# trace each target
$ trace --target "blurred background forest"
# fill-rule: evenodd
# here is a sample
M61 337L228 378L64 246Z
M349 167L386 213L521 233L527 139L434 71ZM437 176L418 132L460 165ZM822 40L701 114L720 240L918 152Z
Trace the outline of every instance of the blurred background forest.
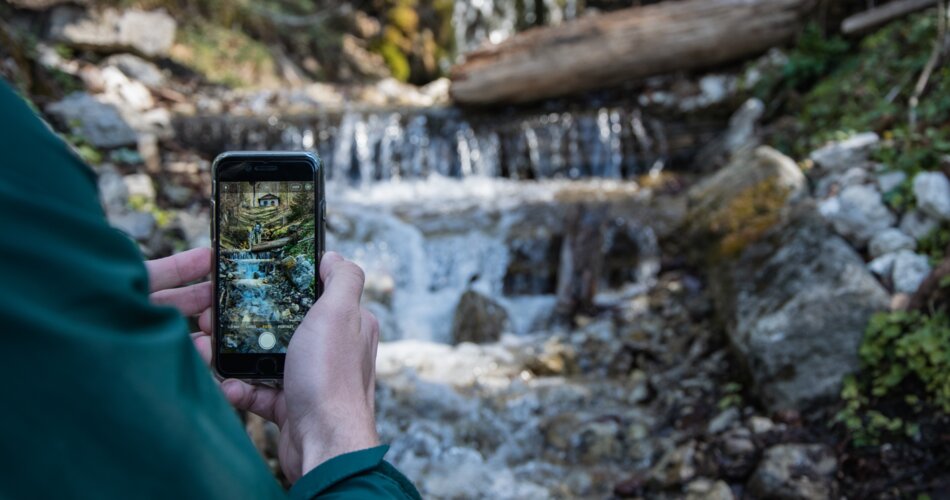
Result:
M381 437L393 446L387 458L414 480L426 498L947 498L950 494L950 180L950 42L946 3L934 0L263 0L0 0L0 74L96 169L105 214L151 258L209 243L210 159L227 149L301 149L317 151L327 167L328 247L354 259L368 271L364 302L382 322L377 410ZM248 431L277 475L274 426L247 414Z

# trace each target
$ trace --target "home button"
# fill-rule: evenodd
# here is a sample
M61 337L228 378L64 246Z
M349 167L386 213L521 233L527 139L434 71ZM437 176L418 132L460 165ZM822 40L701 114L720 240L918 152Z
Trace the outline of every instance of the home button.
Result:
M276 361L272 358L270 357L259 360L257 364L258 374L263 375L272 375L276 374Z

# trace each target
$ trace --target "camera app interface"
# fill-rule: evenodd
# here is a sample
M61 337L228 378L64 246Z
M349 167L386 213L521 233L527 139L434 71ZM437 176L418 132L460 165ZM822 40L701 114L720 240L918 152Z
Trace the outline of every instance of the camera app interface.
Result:
M300 181L220 182L218 204L220 257L218 265L219 329L221 333L221 350L232 353L285 353L292 334L315 299L315 240L314 183Z

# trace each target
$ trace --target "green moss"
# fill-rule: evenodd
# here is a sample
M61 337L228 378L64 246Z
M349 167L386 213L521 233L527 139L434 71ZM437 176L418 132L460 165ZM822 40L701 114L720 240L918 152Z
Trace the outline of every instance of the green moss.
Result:
M920 432L920 424L915 420L927 411L950 412L950 319L943 312L929 316L916 312L900 312L880 313L872 317L860 348L861 372L845 381L841 395L845 405L835 419L844 425L856 447L877 444L881 439L901 435L916 439Z
M384 40L377 48L377 52L381 55L392 73L393 77L401 81L408 81L410 76L410 67L408 58L398 45L388 40Z
M402 4L394 7L389 10L386 15L388 24L397 28L408 36L414 36L419 26L419 16L414 8L408 5Z
M782 208L788 195L788 190L776 184L774 178L769 178L747 188L710 216L708 225L708 229L711 234L719 236L718 256L727 258L738 255L747 246L758 239L779 221Z

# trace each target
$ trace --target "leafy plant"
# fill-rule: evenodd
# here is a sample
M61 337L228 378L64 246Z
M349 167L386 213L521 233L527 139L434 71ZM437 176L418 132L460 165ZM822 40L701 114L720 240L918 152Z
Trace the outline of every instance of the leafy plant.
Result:
M841 395L845 405L835 418L848 430L855 445L860 446L877 444L883 436L899 433L911 438L919 437L920 427L911 417L919 415L928 407L950 414L950 322L945 314L939 313L929 316L916 312L877 313L871 320L859 351L862 368L861 373L845 380Z

